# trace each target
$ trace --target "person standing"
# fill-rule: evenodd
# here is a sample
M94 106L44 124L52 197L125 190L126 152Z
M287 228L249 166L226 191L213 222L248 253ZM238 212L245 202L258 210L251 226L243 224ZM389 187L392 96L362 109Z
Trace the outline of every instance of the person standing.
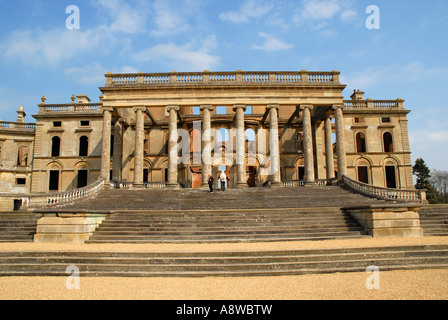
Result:
M210 192L213 192L213 188L214 178L210 175L209 174L208 185L209 183Z
M221 187L221 191L225 192L225 185L227 181L227 176L223 170L220 175Z

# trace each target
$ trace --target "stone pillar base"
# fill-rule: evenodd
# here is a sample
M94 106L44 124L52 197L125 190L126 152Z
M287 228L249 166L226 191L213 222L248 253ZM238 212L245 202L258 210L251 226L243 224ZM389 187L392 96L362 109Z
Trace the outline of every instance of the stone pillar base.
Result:
M283 184L280 182L272 182L271 180L270 187L272 188L276 188L283 187Z
M238 189L245 189L250 187L246 184L248 183L236 183L236 186L234 186Z
M423 230L420 225L420 218L418 212L421 208L421 207L403 204L399 204L395 205L376 205L354 208L345 208L344 211L350 213L364 228L367 232L375 238L408 237L423 237Z
M179 185L178 183L174 184L170 184L168 183L166 187L169 189L180 189Z
M34 238L34 243L85 243L92 236L94 232L106 217L106 214L72 214L74 215L60 216L44 216L37 221L37 229Z

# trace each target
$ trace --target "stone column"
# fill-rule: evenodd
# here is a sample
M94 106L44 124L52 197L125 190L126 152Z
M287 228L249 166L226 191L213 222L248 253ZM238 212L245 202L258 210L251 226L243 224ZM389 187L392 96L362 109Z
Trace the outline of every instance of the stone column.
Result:
M103 133L102 142L101 165L101 176L105 181L107 185L110 181L110 162L111 140L111 124L112 114L113 108L107 107L103 107Z
M313 105L301 105L300 107L303 112L303 148L305 164L305 176L304 180L305 184L315 184L314 158L312 134L311 113L312 108L313 110Z
M236 112L236 153L237 173L237 177L236 188L244 188L248 187L246 180L246 172L245 149L245 132L244 113L246 109L246 105L236 105L233 107L233 111Z
M326 164L326 173L327 179L328 181L335 178L334 165L334 154L333 150L332 133L332 129L331 118L329 115L325 120L325 142Z
M143 187L143 175L144 153L144 116L143 112L145 111L146 107L135 107L134 110L136 114L136 123L135 142L134 165L134 187Z
M114 142L113 165L113 170L112 177L113 181L117 182L121 182L122 178L121 174L122 168L122 157L123 149L122 151L123 137L123 121L124 120L120 119L115 123L114 132Z
M271 186L281 186L282 184L281 180L280 163L279 135L278 118L278 113L279 105L268 105L266 110L269 110L270 127L270 131L269 135L270 139L270 160L271 166L270 171Z
M177 125L178 119L177 114L180 109L178 105L174 106L168 106L167 110L169 113L169 130L168 161L168 182L167 187L172 188L178 188L178 138L179 138Z
M335 110L336 128L337 149L338 169L338 178L340 179L347 174L346 156L345 145L344 123L343 112L344 105L334 105L333 108Z
M212 149L211 140L211 111L213 110L213 106L209 105L204 105L200 107L202 112L203 117L202 124L202 161L202 188L208 189L208 178L212 173L212 164L211 153Z

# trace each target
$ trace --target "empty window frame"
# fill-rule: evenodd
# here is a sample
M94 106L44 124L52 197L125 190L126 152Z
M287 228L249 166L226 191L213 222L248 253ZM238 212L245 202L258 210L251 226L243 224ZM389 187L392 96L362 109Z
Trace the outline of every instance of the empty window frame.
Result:
M383 136L384 150L385 153L389 153L394 152L393 139L392 134L389 132L385 132Z
M61 140L59 137L56 136L52 138L52 142L51 155L53 157L58 157L60 156Z

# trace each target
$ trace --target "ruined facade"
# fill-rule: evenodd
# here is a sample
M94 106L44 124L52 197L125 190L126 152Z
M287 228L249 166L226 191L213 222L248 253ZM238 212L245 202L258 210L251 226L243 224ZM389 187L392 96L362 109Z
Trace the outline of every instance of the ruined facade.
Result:
M44 96L32 123L27 123L23 107L18 112L17 122L0 122L0 192L4 194L39 194L56 193L84 187L102 178L119 188L206 188L209 175L214 176L216 185L220 184L218 177L220 171L225 171L230 180L225 183L231 188L274 186L296 186L322 184L344 175L367 184L383 187L402 189L413 189L411 154L408 135L407 114L403 100L366 100L362 91L355 91L347 101L342 93L346 86L340 83L338 71L326 72L206 72L199 73L121 74L107 74L99 103L92 103L86 95L73 96L68 104L48 104Z

